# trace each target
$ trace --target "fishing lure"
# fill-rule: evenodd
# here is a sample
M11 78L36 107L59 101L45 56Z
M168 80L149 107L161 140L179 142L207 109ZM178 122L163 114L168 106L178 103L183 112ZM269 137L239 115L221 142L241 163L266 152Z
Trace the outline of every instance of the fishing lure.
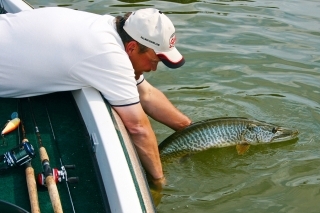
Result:
M20 123L20 119L18 118L18 114L17 112L13 112L11 115L11 120L7 122L7 123L1 133L1 135L3 135L7 134L12 131L18 128L18 127Z

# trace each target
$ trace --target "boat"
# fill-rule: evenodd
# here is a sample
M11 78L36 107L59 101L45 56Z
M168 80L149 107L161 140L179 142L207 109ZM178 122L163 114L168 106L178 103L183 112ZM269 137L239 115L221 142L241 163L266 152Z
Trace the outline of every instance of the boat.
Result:
M156 208L141 164L131 140L120 118L98 91L93 88L84 88L79 90L66 92L60 92L28 98L15 99L11 98L0 98L0 125L10 118L10 114L14 111L23 112L23 121L27 138L34 149L36 156L30 162L38 179L42 176L41 161L38 151L39 147L38 143L39 139L37 129L38 128L41 139L50 159L50 165L60 171L65 171L69 178L79 177L79 182L66 181L58 182L57 187L61 202L63 212L109 212L113 213L122 212L138 213L143 212L156 212ZM31 207L28 194L28 188L26 184L25 167L22 165L7 169L0 177L0 200L1 212L23 212L31 212ZM0 12L5 13L15 13L26 10L33 10L32 6L24 0L0 0ZM22 136L17 129L4 136L0 144L0 155L14 149L15 146L19 146ZM37 187L38 200L41 212L54 212L51 204L48 189L39 183ZM66 169L68 164L75 165L75 169Z

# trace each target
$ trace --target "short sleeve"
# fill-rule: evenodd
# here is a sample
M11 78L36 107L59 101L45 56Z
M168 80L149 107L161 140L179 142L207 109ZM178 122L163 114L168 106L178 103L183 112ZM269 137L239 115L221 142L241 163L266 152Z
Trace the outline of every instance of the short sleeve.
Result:
M144 80L144 76L142 75L141 74L138 80L136 80L136 85L137 85L141 84Z
M100 91L110 104L114 106L120 106L131 105L139 102L139 94L137 88L137 83L132 65L128 57L124 51L119 48L118 49L113 47L112 52L111 50L107 52L90 57L85 59L73 66L69 74L78 80L83 82L89 86L93 87ZM143 75L142 80L143 82Z

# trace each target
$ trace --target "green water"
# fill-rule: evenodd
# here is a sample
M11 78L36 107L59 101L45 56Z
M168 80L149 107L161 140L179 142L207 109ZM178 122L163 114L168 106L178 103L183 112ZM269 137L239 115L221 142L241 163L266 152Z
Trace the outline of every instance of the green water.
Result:
M316 0L300 1L296 0L218 1L177 1L76 1L67 0L55 1L32 0L28 1L37 8L44 6L62 6L102 14L120 15L126 12L145 7L155 7L168 14L176 27L178 41L177 46L186 59L186 64L180 69L173 71L160 64L158 71L145 75L147 80L166 94L177 107L195 121L211 118L230 116L241 116L265 121L297 129L301 132L299 138L296 142L251 147L248 153L242 156L237 155L234 147L206 151L174 163L164 165L168 183L163 192L163 199L158 207L159 212L293 212L320 212L320 147L319 143L320 117L320 2ZM159 143L174 131L162 125L152 121Z

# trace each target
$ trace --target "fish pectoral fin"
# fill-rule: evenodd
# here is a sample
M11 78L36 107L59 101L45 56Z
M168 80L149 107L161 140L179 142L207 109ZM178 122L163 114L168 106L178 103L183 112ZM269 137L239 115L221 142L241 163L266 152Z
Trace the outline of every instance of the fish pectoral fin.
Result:
M236 147L237 152L239 155L243 155L248 150L250 146L249 144L237 144Z
M184 155L179 159L179 163L183 163L187 161L190 157L194 155L193 153L189 153Z

